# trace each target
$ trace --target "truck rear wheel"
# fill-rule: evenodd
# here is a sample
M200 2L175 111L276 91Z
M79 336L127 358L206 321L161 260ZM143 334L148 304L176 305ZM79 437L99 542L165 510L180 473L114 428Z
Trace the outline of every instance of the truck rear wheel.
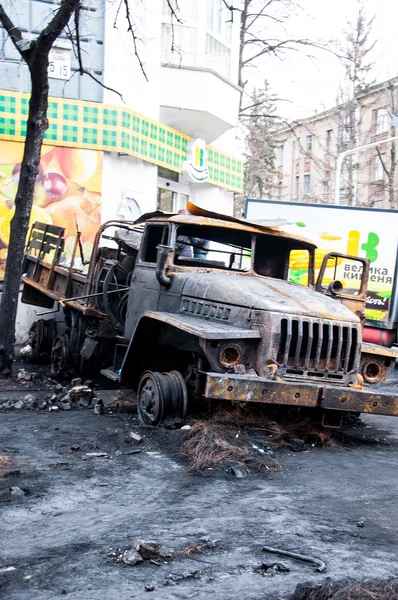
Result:
M137 408L139 421L143 425L158 426L167 416L176 415L185 417L187 409L188 399L186 386L183 376L177 371L172 371L168 373L163 373L147 371L142 374L138 385L137 400Z

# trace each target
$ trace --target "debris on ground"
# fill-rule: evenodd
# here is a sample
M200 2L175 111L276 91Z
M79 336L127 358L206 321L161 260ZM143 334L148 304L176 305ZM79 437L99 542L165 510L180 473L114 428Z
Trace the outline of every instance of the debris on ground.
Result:
M159 546L158 542L154 541L137 540L130 548L124 550L119 548L109 550L107 556L115 559L117 564L123 563L132 566L145 562L154 564L155 566L159 566L163 563L165 564L171 560L177 558L187 558L203 552L207 550L214 549L221 540L203 540L192 544L180 550L164 552L159 550ZM192 573L178 576L180 579L193 577Z
M93 412L97 415L101 415L105 413L104 405L103 401L101 399L99 400L98 400L94 406Z
M173 417L168 417L163 421L162 425L165 429L169 429L173 430L178 429L182 429L185 425L186 421L184 418L177 416L171 416Z
M289 443L290 447L293 452L303 452L305 448L304 440L300 439L291 438L289 441Z
M166 556L159 551L157 541L152 541L138 540L133 544L135 549L141 556L145 560L165 560Z
M144 560L138 552L133 548L127 550L123 553L122 558L123 563L128 565L133 566L140 563Z
M26 493L24 490L17 486L14 486L10 488L10 494L13 496L17 497L21 497L26 495Z
M288 600L398 600L398 579L391 579L383 581L369 581L355 582L351 581L335 582L328 578L323 583L315 584L299 584L296 588L294 595Z
M142 442L143 438L138 434L134 432L129 432L125 439L126 443L130 443L139 444Z
M116 563L124 563L132 567L145 561L150 562L157 566L161 565L159 561L164 562L171 557L159 551L158 547L158 543L154 541L136 540L132 546L125 550L119 549L121 548L111 549L106 556L116 559Z
M96 399L95 394L92 387L85 385L72 385L72 382L81 381L80 377L72 380L70 385L64 386L50 379L43 384L43 389L36 389L29 393L22 396L18 394L11 397L4 401L0 402L0 411L9 410L34 409L54 411L68 411L74 408L91 408L95 400L97 400L95 406L103 401ZM18 372L18 380L23 383L36 374L28 373L23 369Z
M184 549L173 552L172 557L186 557L201 553L206 550L212 549L216 548L216 545L222 540L203 540L202 542L192 544L192 545L188 546Z
M247 476L247 472L244 470L233 466L233 467L230 468L229 472L237 478L244 478Z
M314 415L302 410L284 407L244 407L239 406L228 409L224 408L211 415L195 421L187 432L189 437L181 445L181 454L188 462L189 468L193 471L201 472L223 470L238 478L242 478L243 474L258 472L277 471L281 469L273 457L277 449L284 448L293 452L303 452L317 447L340 448L344 445L362 443L378 443L381 439L375 438L372 429L368 430L365 424L357 417L351 415L347 417L341 429L326 428L314 420Z
M110 458L110 456L108 453L104 452L89 452L84 455L88 458Z
M259 443L253 449L253 435L246 429L245 416L239 409L230 411L224 410L207 419L198 420L194 423L189 431L189 438L182 444L181 453L188 461L189 468L194 471L201 471L217 469L226 470L236 477L241 478L248 472L275 471L279 470L279 466L274 462L268 453L268 447L262 448L263 452L258 452ZM254 421L252 417L249 421L252 425Z
M167 577L168 583L176 584L177 583L185 580L192 579L200 579L201 577L201 572L198 570L194 570L196 571L192 571L181 573L170 573Z
M0 454L0 479L3 479L11 477L17 475L21 474L20 473L19 469L16 469L13 463L8 456L4 455L5 454Z
M296 559L304 562L308 562L317 565L316 572L320 573L326 571L326 564L321 560L316 558L293 552L275 548L266 546L261 549L265 552L267 552Z
M0 565L0 574L16 571L16 567L12 566L8 566Z
M279 573L287 573L291 569L282 563L276 562L274 563L263 563L255 569L259 572L265 577L272 577Z

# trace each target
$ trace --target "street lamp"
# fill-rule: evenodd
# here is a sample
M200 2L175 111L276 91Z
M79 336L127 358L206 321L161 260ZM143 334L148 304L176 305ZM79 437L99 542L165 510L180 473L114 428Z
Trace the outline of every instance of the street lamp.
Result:
M368 149L385 143L394 141L398 139L398 136L394 136L389 138L358 147L342 152L337 158L336 164L335 185L334 204L339 205L340 190L341 176L341 171L343 162L346 157L357 152L363 151Z

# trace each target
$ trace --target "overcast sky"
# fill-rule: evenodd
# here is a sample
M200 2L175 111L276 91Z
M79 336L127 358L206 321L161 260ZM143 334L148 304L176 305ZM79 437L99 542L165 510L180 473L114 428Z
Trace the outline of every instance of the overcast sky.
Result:
M315 59L306 58L305 53L313 50L304 50L300 52L290 52L282 62L277 59L268 59L252 73L253 79L260 83L264 78L268 79L277 95L290 101L281 103L280 110L286 118L293 119L312 115L334 105L340 83L343 79L343 69L337 58L326 52L318 52ZM303 8L302 13L290 21L288 34L296 37L328 40L342 38L343 30L347 28L347 21L353 19L357 8L357 0L298 0ZM367 12L369 17L375 16L372 38L378 40L372 56L375 63L372 78L380 82L398 74L398 51L397 46L398 14L398 2L394 0L367 0Z

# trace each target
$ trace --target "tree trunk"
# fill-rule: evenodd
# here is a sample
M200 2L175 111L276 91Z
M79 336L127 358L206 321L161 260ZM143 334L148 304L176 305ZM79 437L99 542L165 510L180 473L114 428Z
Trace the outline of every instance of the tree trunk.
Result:
M48 53L44 52L40 54L36 52L29 66L31 75L32 87L29 109L26 138L18 188L15 200L15 212L10 225L10 232L9 249L13 250L8 252L3 290L0 308L0 372L6 374L10 372L14 353L15 335L15 328L18 304L19 290L25 243L28 229L34 194L35 181L39 170L40 156L43 137L48 125L46 114L48 103L48 81L47 77L48 59Z
M246 31L248 12L251 0L245 0L243 8L241 12L240 19L240 37L239 52L238 81L238 85L242 88L242 92L240 98L239 115L242 108L243 90L246 84L243 81L243 59L247 29Z

